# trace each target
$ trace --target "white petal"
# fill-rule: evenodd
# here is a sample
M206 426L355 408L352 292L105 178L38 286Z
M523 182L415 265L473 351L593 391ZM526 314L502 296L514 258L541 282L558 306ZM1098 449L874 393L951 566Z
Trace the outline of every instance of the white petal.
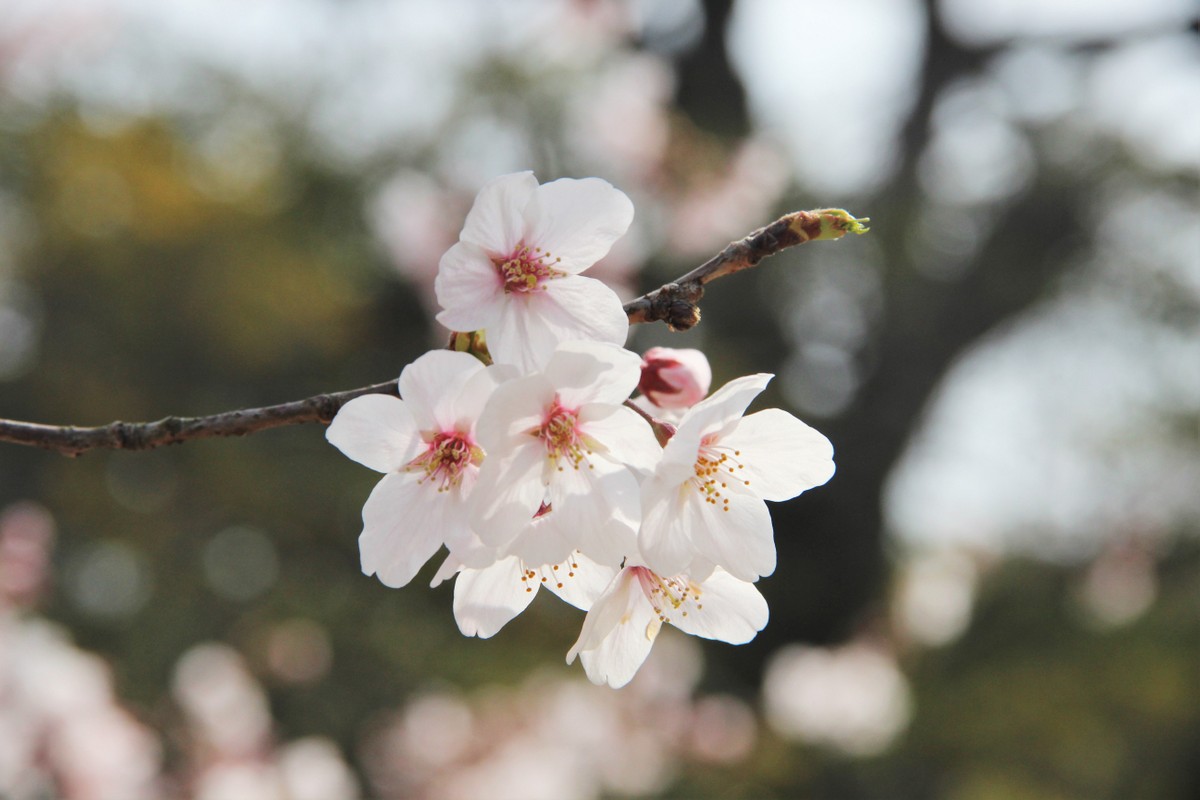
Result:
M633 572L627 569L616 577L604 594L594 602L584 622L580 637L567 655L567 662L572 663L576 655L580 656L589 679L596 684L607 684L617 689L630 681L648 655L661 624Z
M636 533L640 519L640 503L638 482L629 471L619 465L593 458L590 465L586 460L576 467L567 462L562 463L562 472L555 472L549 488L549 496L556 522L573 546L589 557L601 563L618 566L624 558L636 551Z
M523 375L539 371L549 359L559 340L557 334L551 333L537 316L545 302L545 293L529 294L512 293L503 295L497 307L497 319L486 327L488 349L495 363L515 366Z
M696 550L693 540L693 529L708 506L694 487L663 479L661 475L654 475L642 485L642 505L643 517L638 539L638 546L647 565L656 572L665 575L679 574L687 568ZM690 506L705 506L693 510Z
M422 432L454 429L455 421L452 399L458 396L470 378L484 369L484 365L476 358L466 353L444 350L427 352L403 369L399 383L400 393L411 411L417 426Z
M445 398L445 403L449 406L446 416L456 430L474 433L479 419L494 391L511 376L510 367L495 365L491 365L471 375L456 395Z
M520 447L503 457L490 456L484 460L478 479L470 495L470 525L488 546L505 547L531 524L533 517L540 508L547 491L541 478L546 454L535 441L531 446Z
M541 311L547 326L557 336L556 343L574 340L598 341L623 346L628 336L629 323L620 298L612 289L598 280L581 276L567 276L546 282L546 291L540 295L551 300L550 307Z
M756 396L761 393L773 376L765 372L732 380L708 397L691 408L680 421L679 431L698 429L704 434L721 431L732 422L739 419Z
M539 186L526 210L526 221L529 233L526 243L541 247L556 259L561 259L554 268L573 273L577 273L593 265L607 254L615 241L624 235L632 221L634 212L632 203L626 195L598 177L580 180L561 179Z
M622 406L596 403L583 406L579 414L579 429L589 438L601 445L606 456L618 462L645 470L653 470L663 455L663 451L648 423L633 410Z
M557 522L557 515L551 511L532 520L530 524L521 531L505 549L507 553L518 557L527 564L551 564L560 563L567 559L576 547L561 526Z
M544 586L566 602L587 612L611 583L621 569L598 564L580 553L577 553L558 564L558 569L549 568L550 572L557 577L558 581L547 581Z
M464 569L455 582L453 608L456 621L463 635L488 638L494 635L509 621L526 609L537 592L537 582L524 580L523 568L518 558L510 557L482 570Z
M448 579L452 577L465 566L453 553L448 553L429 584L431 588L435 588Z
M460 242L452 246L441 258L434 286L438 302L444 310L437 315L437 320L451 330L472 331L487 328L497 321L504 298L503 282L494 264L484 250L472 244Z
M379 472L389 472L404 466L417 456L423 446L413 415L405 402L397 398L373 393L350 400L338 412L326 431L326 439L349 458Z
M701 583L695 601L686 603L687 616L677 612L670 614L669 622L687 633L704 638L723 641L733 644L747 643L766 625L769 615L767 603L752 583L739 580L721 570L717 570Z
M776 550L773 537L773 523L764 501L739 482L730 480L721 490L722 496L715 505L706 503L688 503L685 507L690 515L681 523L690 529L695 550L705 559L723 568L740 580L751 581L773 573L776 566ZM729 502L727 507L721 502L727 498ZM690 563L686 571L691 571Z
M385 585L396 588L406 585L442 545L446 532L452 526L462 526L460 507L461 499L456 492L438 492L436 485L428 481L421 483L415 473L391 473L384 476L372 492L363 508L364 528L359 538L361 562L364 575L376 574Z
M826 483L834 473L833 447L826 437L787 412L779 409L766 409L739 420L736 428L720 441L723 446L741 451L737 459L745 467L737 473L750 481L750 489L765 500L780 501L790 499L809 489Z
M581 340L563 342L557 348L545 368L545 375L560 396L564 407L578 408L586 403L620 404L626 400L636 387L641 373L640 359L633 353L613 344Z
M462 241L470 242L498 256L510 255L525 235L524 212L538 189L538 183L532 172L525 171L497 177L483 186L477 195L473 206L467 216L460 237Z

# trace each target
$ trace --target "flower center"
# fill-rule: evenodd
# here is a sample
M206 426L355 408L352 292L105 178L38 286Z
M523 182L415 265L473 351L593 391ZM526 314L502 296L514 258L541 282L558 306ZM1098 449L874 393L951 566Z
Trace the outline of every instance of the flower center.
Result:
M739 461L741 455L740 451L721 446L710 440L706 439L701 445L694 467L694 475L690 480L704 496L705 502L714 505L720 504L723 511L728 511L730 501L728 493L722 493L721 489L727 489L730 481L739 481L744 485L749 486L751 481L742 479L737 476L737 470L744 469L744 464Z
M541 438L547 450L548 457L555 461L566 458L570 460L575 469L579 469L579 465L592 452L586 445L578 429L578 412L563 407L556 396L554 401L547 411L537 435ZM563 466L557 467L562 472Z
M426 473L420 478L420 482L433 481L438 483L438 492L448 491L461 483L463 472L471 465L478 466L484 455L482 449L472 443L467 435L456 431L436 433L428 443L426 451L405 466L407 471L420 471Z
M689 607L701 612L703 605L700 601L702 593L700 587L683 575L667 578L659 575L646 567L636 566L628 568L633 570L644 592L658 617L660 623L671 622L671 615L677 613L684 617L688 616Z
M515 251L505 258L492 259L503 282L503 288L506 293L528 294L545 290L542 284L547 280L565 276L565 273L555 269L550 265L559 263L561 259L555 258L548 252L543 252L540 247L531 248L522 242Z

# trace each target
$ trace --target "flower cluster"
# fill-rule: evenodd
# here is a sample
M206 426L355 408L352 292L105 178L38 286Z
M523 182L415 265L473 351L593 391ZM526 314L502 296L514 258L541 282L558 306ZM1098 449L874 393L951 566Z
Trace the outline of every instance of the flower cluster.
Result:
M833 475L832 447L825 437L783 410L743 414L772 377L763 373L735 379L705 398L712 375L701 352L654 348L643 359L623 348L629 325L620 300L606 285L580 274L604 256L632 222L633 206L625 195L601 179L559 180L541 185L528 172L500 177L481 189L458 241L441 259L435 285L443 324L457 331L478 332L490 356L447 350L427 353L402 370L398 397L369 395L347 402L330 425L326 437L348 457L384 474L364 505L360 548L363 570L392 587L404 586L444 546L449 552L433 583L456 576L453 611L463 634L489 637L526 608L541 586L587 612L580 635L566 659L580 658L591 681L618 687L628 682L644 661L663 622L697 636L734 643L748 642L767 623L768 607L753 583L776 568L772 523L765 501L783 501L824 483Z

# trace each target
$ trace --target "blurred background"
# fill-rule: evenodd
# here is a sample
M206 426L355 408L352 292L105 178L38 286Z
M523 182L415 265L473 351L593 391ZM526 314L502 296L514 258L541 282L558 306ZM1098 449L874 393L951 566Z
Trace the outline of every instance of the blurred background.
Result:
M599 175L630 194L638 212L631 232L595 271L628 299L677 275L787 210L842 205L874 222L869 236L799 247L709 289L703 323L686 335L641 325L629 347L701 347L713 362L715 383L757 371L778 373L760 404L785 406L833 439L839 471L828 485L773 509L780 568L759 585L771 604L770 626L743 648L663 634L634 685L614 693L561 663L582 616L548 596L490 641L464 639L451 618L451 587L388 589L358 572L359 511L377 476L340 456L311 425L142 453L91 453L78 459L0 445L0 798L557 798L1190 798L1200 796L1200 12L1192 0L852 0L565 0L409 2L402 0L4 0L0 20L0 417L79 425L215 413L381 382L445 337L433 321L432 275L483 181L529 167L542 179Z

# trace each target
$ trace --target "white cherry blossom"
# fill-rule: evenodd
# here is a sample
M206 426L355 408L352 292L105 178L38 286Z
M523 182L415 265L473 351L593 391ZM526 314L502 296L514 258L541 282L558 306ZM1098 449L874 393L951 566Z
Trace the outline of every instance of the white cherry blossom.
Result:
M485 330L491 354L496 362L516 365L527 373L544 366L558 342L581 339L623 344L628 332L628 321L618 296L601 282L579 275L607 254L613 243L625 233L633 219L633 206L627 196L599 178L563 179L540 185L530 171L501 176L483 187L465 221L459 240L441 259L434 289L442 309L436 319L455 331Z
M664 622L692 635L738 644L750 641L767 623L769 614L766 602L752 583L740 580L717 568L700 581L683 574L665 577L645 566L625 566L591 607L584 621L580 636L567 655L567 663L572 663L578 655L591 682L618 688L629 682L647 657Z
M637 413L623 405L641 375L638 356L612 345L580 341L561 344L542 372L513 380L497 389L479 421L479 438L491 456L482 466L474 496L472 524L484 543L533 563L557 562L576 548L597 562L616 566L635 549L640 510L638 481L630 467L650 471L663 452L647 423ZM530 528L530 521L546 504L553 509L554 524L544 530Z
M776 557L771 517L763 500L783 501L826 482L833 474L832 445L824 436L785 411L771 408L742 418L747 405L764 389L772 375L758 374L731 381L707 399L692 407L681 419L654 474L642 486L643 519L638 544L647 564L662 574L690 573L699 576L716 564L738 578L751 581L774 572Z
M493 390L510 371L499 367L486 367L469 354L435 350L420 357L402 371L399 381L400 398L376 394L357 397L342 407L327 430L326 438L348 457L385 475L371 493L363 509L364 527L359 539L362 568L366 575L376 574L389 587L405 586L444 543L464 561L493 560L469 528L466 499L474 486L485 452L476 439L475 424Z

